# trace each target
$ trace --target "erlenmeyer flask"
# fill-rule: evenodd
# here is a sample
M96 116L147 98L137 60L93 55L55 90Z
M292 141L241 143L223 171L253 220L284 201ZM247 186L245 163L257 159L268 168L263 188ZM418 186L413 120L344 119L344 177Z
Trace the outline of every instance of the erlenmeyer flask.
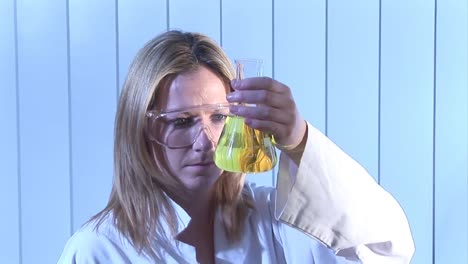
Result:
M228 116L216 148L214 157L215 163L218 167L226 171L248 173L264 172L273 169L277 162L277 157L273 140L271 135L252 128L246 125L243 117L233 115ZM262 60L235 60L237 79L241 79L250 77L261 76L262 72ZM251 107L255 107L255 105L248 105Z

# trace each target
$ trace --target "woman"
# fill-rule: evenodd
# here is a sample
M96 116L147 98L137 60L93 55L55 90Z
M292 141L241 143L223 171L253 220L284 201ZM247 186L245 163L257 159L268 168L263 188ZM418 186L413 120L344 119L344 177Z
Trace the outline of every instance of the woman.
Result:
M409 263L414 251L414 246L406 218L398 203L373 180L366 171L317 130L301 118L288 87L270 78L253 78L230 82L235 77L230 61L219 46L207 37L199 34L169 31L148 42L138 54L131 67L120 98L116 119L115 138L115 176L112 191L108 205L70 238L58 263L320 263ZM244 182L246 175L222 171L213 163L213 154L228 111L244 117L249 126L273 134L281 153L277 188L259 187ZM231 103L255 103L258 107L249 107Z

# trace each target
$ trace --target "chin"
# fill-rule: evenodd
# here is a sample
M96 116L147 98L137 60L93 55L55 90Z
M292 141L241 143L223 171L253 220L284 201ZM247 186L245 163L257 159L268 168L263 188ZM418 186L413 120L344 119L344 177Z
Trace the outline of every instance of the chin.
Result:
M212 188L213 188L216 181L212 182L198 181L197 182L193 181L195 182L184 183L186 190L186 194L189 196L185 197L194 200L192 199L197 199L197 197L202 197L211 192Z
M193 171L193 167L192 170L186 170L178 175L185 175L179 178L182 182L189 192L195 192L197 193L209 191L213 186L217 180L221 176L222 170L216 167L205 171Z

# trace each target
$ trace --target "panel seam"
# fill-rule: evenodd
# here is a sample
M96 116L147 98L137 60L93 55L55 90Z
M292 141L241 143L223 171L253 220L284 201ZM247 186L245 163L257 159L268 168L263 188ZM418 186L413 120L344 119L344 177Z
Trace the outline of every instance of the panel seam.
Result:
M170 25L170 0L166 0L166 27L167 31L169 31Z
M328 0L326 0L325 3L325 135L328 136Z
M275 79L275 0L272 0L272 17L271 21L272 25L272 78ZM272 172L272 186L275 186L275 168Z
M220 6L219 10L220 14L219 20L220 18L220 46L223 47L223 14L222 16L223 8L223 2L224 1L220 0Z
M378 158L377 171L378 183L380 186L381 182L381 101L381 75L382 71L381 66L381 47L382 43L381 39L382 27L382 2L383 1L379 0L379 23L378 56L378 140L377 145L378 143L378 148L377 153L378 151L377 160Z
M19 235L18 244L18 255L19 264L23 264L23 252L22 241L23 237L22 222L22 203L21 184L22 180L21 159L21 139L20 112L20 108L19 75L19 63L18 40L18 13L17 0L14 0L14 29L15 57L15 67L16 101L16 111L17 147L17 190L18 212L18 237Z
M119 73L120 66L120 62L119 51L120 47L119 42L120 35L119 34L119 5L118 0L115 0L115 48L116 70L116 95L117 105L118 103L120 91L120 71Z
M68 100L68 126L69 132L68 130L69 142L69 196L70 202L69 200L70 212L70 235L74 234L73 233L74 225L74 220L73 203L74 205L73 196L73 142L72 137L73 139L72 124L72 104L71 75L71 71L70 36L70 13L69 0L66 0L66 25L67 31L66 29L67 35L66 34L67 42L67 71L68 79L67 77Z
M436 160L436 120L437 84L436 85L437 79L437 0L434 0L434 21L433 50L433 87L433 143L432 170L433 183L432 188L432 242L432 263L435 264L436 262L436 226L435 222L436 218Z

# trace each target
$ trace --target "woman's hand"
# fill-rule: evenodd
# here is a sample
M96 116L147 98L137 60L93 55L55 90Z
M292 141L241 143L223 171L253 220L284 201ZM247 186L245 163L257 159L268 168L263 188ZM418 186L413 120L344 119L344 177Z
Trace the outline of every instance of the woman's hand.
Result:
M235 105L231 106L231 112L240 116L245 117L245 123L251 127L269 133L273 135L279 149L287 151L295 149L305 137L306 129L306 124L304 120L300 115L298 111L289 87L277 81L267 77L256 77L240 80L234 80L230 83L235 91L227 95L228 102L235 102L249 104L256 104L256 107L251 107L244 105Z

